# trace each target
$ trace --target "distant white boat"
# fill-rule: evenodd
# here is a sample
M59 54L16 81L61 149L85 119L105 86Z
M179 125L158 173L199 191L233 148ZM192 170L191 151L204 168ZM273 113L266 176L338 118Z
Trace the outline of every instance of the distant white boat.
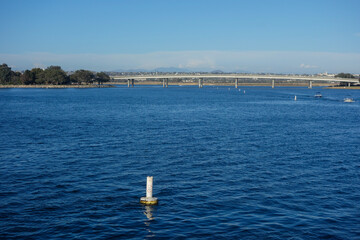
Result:
M318 92L313 96L316 98L321 98L322 96L323 95L319 92Z
M346 98L345 97L344 102L355 102L354 99L350 98Z

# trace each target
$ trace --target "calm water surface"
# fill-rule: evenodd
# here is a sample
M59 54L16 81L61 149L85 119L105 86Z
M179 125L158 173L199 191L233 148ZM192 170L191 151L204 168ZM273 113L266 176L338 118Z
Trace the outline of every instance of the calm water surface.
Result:
M238 90L226 87L168 87L143 87L129 88L122 87L107 89L1 89L0 95L0 238L5 239L183 239L320 239L360 239L360 90L328 90L322 89L249 87ZM139 204L139 198L145 195L146 176L154 175L154 196L159 198L159 206L147 207ZM356 103L343 103L345 97L353 97ZM321 91L323 99L313 98L316 91Z

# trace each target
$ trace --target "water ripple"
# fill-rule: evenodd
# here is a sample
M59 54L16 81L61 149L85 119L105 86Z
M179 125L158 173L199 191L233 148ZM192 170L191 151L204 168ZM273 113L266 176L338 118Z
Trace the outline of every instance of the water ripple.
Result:
M119 88L108 89L52 90L22 89L1 92L0 159L0 239L159 239L215 239L355 239L360 237L360 151L358 146L360 107L358 101L351 105L330 99L342 99L343 90L322 90L323 100L311 98L318 89L292 88L273 89L265 88L246 88L246 96L224 88L140 88L131 89ZM139 198L145 195L145 180L147 175L155 175L154 195L159 198L159 206L144 206L139 204ZM303 97L296 102L288 100L295 94ZM359 92L353 91L354 98L359 97Z

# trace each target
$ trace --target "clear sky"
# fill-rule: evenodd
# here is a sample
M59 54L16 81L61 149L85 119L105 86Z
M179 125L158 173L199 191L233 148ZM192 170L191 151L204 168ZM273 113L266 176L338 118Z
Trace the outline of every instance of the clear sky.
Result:
M0 63L6 63L14 69L30 69L34 67L46 67L52 65L60 65L66 70L86 69L100 71L136 69L150 69L162 67L172 67L199 70L211 70L288 73L337 72L360 73L360 0L354 0L129 0L1 0L0 29Z

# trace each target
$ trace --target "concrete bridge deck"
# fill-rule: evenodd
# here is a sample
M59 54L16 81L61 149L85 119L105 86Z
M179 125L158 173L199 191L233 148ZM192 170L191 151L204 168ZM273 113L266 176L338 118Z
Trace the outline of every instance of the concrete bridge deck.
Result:
M117 76L111 77L115 80L128 80L128 85L130 88L130 80L133 87L134 85L134 80L163 79L163 87L168 87L168 83L169 79L198 79L200 89L203 85L203 79L220 79L218 78L226 79L234 79L236 89L238 86L238 80L241 79L266 80L271 80L273 89L275 86L275 80L283 80L304 81L308 81L309 85L309 88L312 88L312 81L332 82L341 83L347 83L350 87L351 83L359 83L359 79L345 78L337 78L329 77L313 76L315 77L309 76L285 75L260 75L256 74L252 75L240 74L158 74L154 75L137 75Z
M113 79L118 80L122 80L133 79L137 80L154 79L196 79L203 78L201 79L212 78L217 78L240 79L252 79L256 80L256 79L279 80L289 80L312 81L323 81L338 82L342 82L359 83L359 79L343 78L321 77L317 76L315 77L305 76L283 75L257 75L223 74L183 74L175 75L159 74L157 75L138 75L116 76L112 77Z

